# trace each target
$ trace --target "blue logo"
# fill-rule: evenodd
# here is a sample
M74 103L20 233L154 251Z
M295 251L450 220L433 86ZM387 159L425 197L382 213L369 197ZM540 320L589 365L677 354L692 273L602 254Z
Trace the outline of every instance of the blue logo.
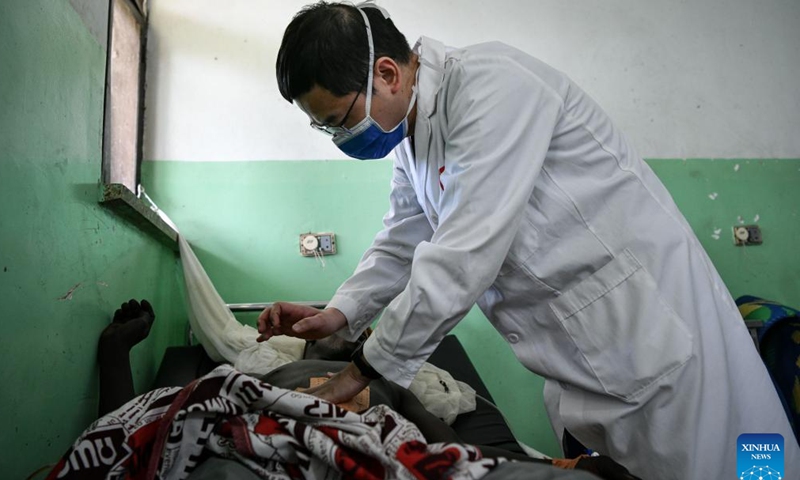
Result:
M782 480L784 476L784 437L779 434L741 434L737 440L737 470L739 480Z

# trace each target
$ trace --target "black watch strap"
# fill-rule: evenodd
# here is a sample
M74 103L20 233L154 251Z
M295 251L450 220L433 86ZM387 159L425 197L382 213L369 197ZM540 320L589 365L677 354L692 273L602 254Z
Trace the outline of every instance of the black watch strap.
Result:
M378 372L368 363L363 355L363 343L352 353L351 360L360 372L362 376L366 377L372 380L380 379L383 376Z

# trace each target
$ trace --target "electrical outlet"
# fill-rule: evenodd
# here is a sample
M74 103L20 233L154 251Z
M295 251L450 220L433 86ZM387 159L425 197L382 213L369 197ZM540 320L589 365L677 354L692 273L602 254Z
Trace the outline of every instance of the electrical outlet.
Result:
M733 238L735 246L744 246L759 245L763 243L763 239L761 231L758 225L738 225L733 227Z
M324 254L332 254L336 253L335 242L335 237L333 233L327 233L318 235L319 243L319 247L320 251Z
M331 232L317 233L310 233L300 234L300 252L302 256L307 256L332 255L337 253L336 245L335 234Z

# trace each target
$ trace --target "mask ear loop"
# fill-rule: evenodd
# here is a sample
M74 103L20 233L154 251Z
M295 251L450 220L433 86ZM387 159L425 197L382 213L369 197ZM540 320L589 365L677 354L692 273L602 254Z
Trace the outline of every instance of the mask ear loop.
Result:
M382 7L376 4L376 0L367 0L354 5L357 9L369 8L373 8L379 10L382 14L385 19L389 19L390 15L387 10Z
M371 32L371 26L367 16L363 9L366 8L375 8L381 12L385 19L390 19L389 12L371 1L366 1L355 5L364 20L368 36L369 54L369 68L367 86L367 94L365 108L367 117L371 111L372 91L374 68L374 47L373 36ZM405 116L407 117L414 105L417 94L416 82L412 89L412 97Z
M370 23L367 16L362 9L362 7L358 6L358 10L364 20L367 32L369 51L369 65L367 87L367 94L365 108L366 115L369 116L371 111L371 107L373 84L374 56L374 46ZM364 2L371 6L368 2ZM358 5L364 5L363 3Z

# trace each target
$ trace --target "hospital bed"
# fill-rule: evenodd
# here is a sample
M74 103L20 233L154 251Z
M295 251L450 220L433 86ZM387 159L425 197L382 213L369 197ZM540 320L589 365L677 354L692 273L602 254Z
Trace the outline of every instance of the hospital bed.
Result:
M487 445L523 454L524 450L516 440L504 417L494 404L494 399L483 382L459 340L453 335L447 335L428 360L428 362L450 373L454 378L471 386L476 391L476 410L459 415L451 426L465 443ZM187 345L167 348L156 376L154 387L183 386L214 369L219 364L211 359L200 345ZM234 313L260 311L271 304L265 303L252 303L250 304L227 304ZM319 308L324 308L325 302L294 302Z

